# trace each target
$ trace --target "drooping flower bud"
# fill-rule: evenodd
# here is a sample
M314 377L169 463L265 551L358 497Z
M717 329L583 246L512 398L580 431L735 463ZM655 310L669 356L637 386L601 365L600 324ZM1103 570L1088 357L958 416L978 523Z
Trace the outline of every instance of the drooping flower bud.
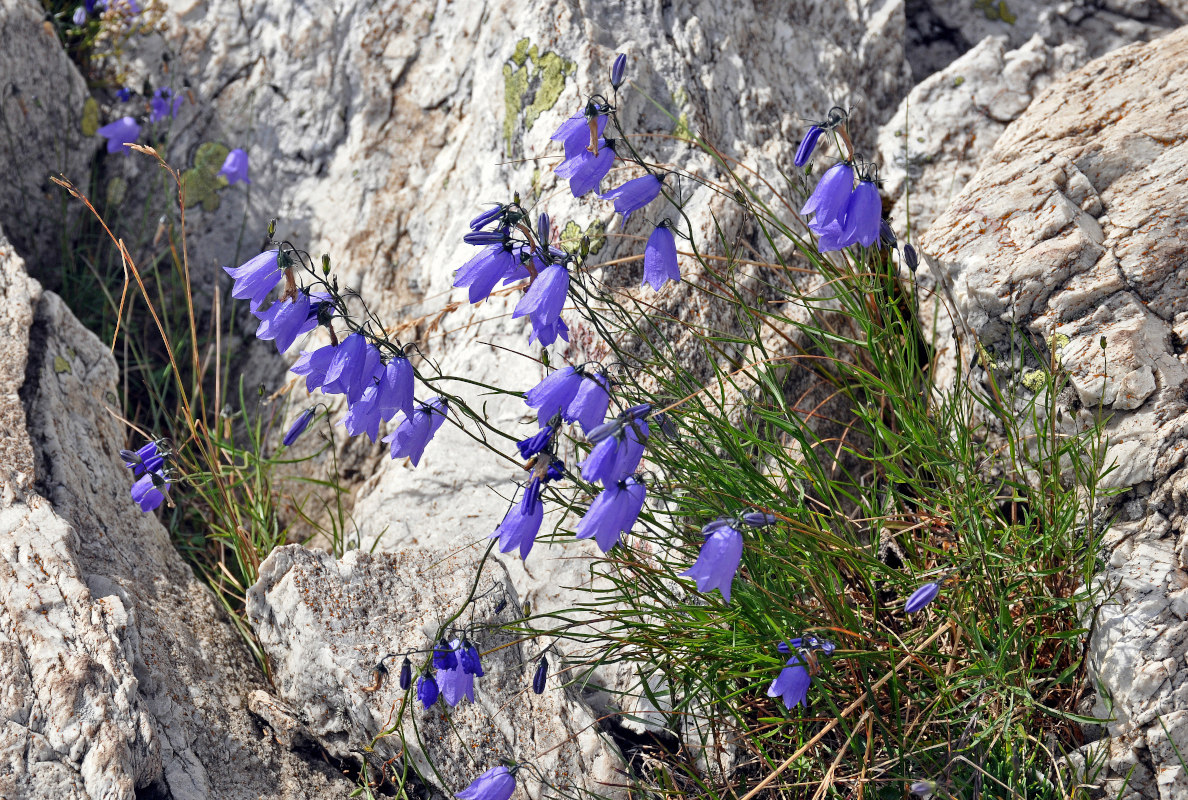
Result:
M885 246L893 248L897 246L897 238L889 222L884 218L880 223L879 240L881 246Z
M402 691L407 691L411 683L411 669L412 665L410 659L406 656L402 663L399 675L399 685Z
M492 245L503 244L506 238L504 231L474 231L465 235L463 239L465 243L473 245Z
M914 247L910 244L905 244L903 248L903 254L904 260L910 271L914 273L918 267L918 255Z
M291 426L283 438L283 445L287 447L292 445L305 431L316 412L316 408L309 408L298 417Z
M534 693L540 695L544 691L547 679L549 666L546 657L542 656L534 676L532 686Z
M613 88L617 90L622 84L625 78L626 56L623 52L617 55L612 67L611 84Z

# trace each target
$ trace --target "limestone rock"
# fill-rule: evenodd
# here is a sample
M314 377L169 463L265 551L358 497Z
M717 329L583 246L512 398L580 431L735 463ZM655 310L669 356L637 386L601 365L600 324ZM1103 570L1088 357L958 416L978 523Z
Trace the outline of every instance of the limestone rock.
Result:
M5 474L0 474L0 700L5 722L0 731L0 797L132 800L137 795L182 798L346 798L354 784L267 739L243 702L248 692L264 688L259 671L212 596L181 560L155 516L142 514L127 494L132 480L117 454L126 443L116 418L115 364L106 347L75 320L60 299L27 278L9 243L0 236L0 318L6 325L0 369L0 409L4 422Z
M62 47L39 2L35 0L0 0L0 71L5 85L0 89L0 173L6 177L0 195L0 224L36 275L44 271L52 278L68 221L78 218L72 207L63 212L62 191L48 179L60 173L85 184L93 154L103 146L103 139L85 131L89 115L98 114L97 105L88 113L89 93L85 82Z
M1128 490L1115 501L1126 513L1107 540L1109 565L1098 581L1119 588L1098 611L1090 645L1091 673L1113 700L1111 782L1139 761L1156 765L1158 780L1143 767L1131 785L1132 796L1173 798L1185 777L1180 764L1159 744L1161 721L1188 698L1188 628L1185 619L1184 541L1188 541L1184 456L1188 449L1187 367L1181 330L1188 313L1185 269L1188 240L1184 208L1188 208L1188 27L1148 44L1126 47L1097 60L1048 88L1001 136L979 170L927 233L922 243L978 342L963 334L966 364L977 349L998 373L1000 385L1026 388L1008 354L1051 348L1073 384L1063 425L1072 433L1080 415L1109 414L1107 462L1117 464L1106 485ZM1180 731L1179 719L1167 719L1169 730ZM1094 710L1104 715L1104 700Z
M519 600L505 568L490 558L480 573L477 555L419 548L372 555L355 549L338 561L328 554L292 544L275 550L261 566L259 579L248 594L248 617L268 656L279 692L299 724L339 757L367 755L375 777L385 763L406 753L420 779L450 797L501 759L531 760L550 783L563 790L583 789L617 797L623 766L618 749L602 735L597 721L583 702L558 682L568 679L554 652L548 654L555 668L542 695L530 691L538 656L548 638L526 639L494 628L519 617ZM415 671L427 662L438 631L455 612L461 612L446 636L460 639L463 628L482 653L484 676L475 679L474 700L447 710L442 700L427 711L415 698L416 677L408 695L397 685L403 654L410 654ZM540 798L553 791L525 773L516 796ZM388 653L397 654L385 663L389 674L377 682L373 668ZM468 608L462 605L472 591L478 598Z

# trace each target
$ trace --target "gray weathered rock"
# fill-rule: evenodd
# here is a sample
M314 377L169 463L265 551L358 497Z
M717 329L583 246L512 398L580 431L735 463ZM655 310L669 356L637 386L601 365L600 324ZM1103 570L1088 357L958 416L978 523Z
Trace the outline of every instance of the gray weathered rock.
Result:
M1182 798L1188 779L1163 730L1164 724L1181 753L1188 752L1188 731L1181 718L1188 696L1188 495L1184 456L1188 449L1188 406L1185 402L1188 295L1184 280L1188 240L1184 208L1188 208L1188 27L1149 44L1126 47L1095 61L1049 88L1004 132L978 172L934 224L922 243L952 287L958 308L999 367L999 382L1026 389L1028 364L1017 374L1005 354L1024 352L1023 341L1052 342L1072 385L1069 413L1060 424L1069 432L1100 408L1109 416L1107 461L1118 465L1106 484L1127 490L1115 501L1124 514L1107 536L1107 568L1098 581L1117 589L1097 612L1089 653L1092 676L1113 699L1107 795L1115 794L1130 767L1137 766L1128 797ZM1107 705L1101 697L1094 712L1104 715ZM967 363L974 344L963 341Z
M605 738L589 708L557 681L568 679L554 651L548 653L554 670L543 695L530 691L539 653L549 637L526 640L487 628L514 621L519 615L519 600L505 568L492 558L479 574L479 558L469 552L434 551L426 547L371 555L356 549L337 562L328 554L293 545L276 549L261 566L260 578L248 595L248 617L267 654L281 697L293 711L274 710L277 716L294 719L291 727L311 733L331 752L342 757L367 755L373 777L390 760L407 753L420 776L446 796L452 796L501 759L530 760L551 784L617 796L623 765L618 749ZM464 701L448 712L441 701L427 711L415 698L416 677L408 695L399 688L397 679L404 654L411 654L416 670L429 661L428 652L439 629L476 587L480 596L448 629L450 638L460 638L464 628L483 653L484 676L475 680L475 703ZM555 792L524 772L517 796L539 798ZM397 654L385 663L389 673L377 686L373 666L389 653ZM386 729L394 732L375 740Z
M50 176L62 173L85 183L93 154L102 146L102 139L87 139L82 132L84 107L89 95L85 81L68 58L51 26L45 22L45 12L36 0L0 0L0 73L4 84L0 89L0 174L5 175L5 186L0 192L0 226L6 231L17 251L33 265L34 274L43 269L53 277L52 266L57 264L66 222L78 218L71 208L63 211L61 190L49 182Z
M354 786L333 771L279 746L245 707L248 692L264 688L259 670L209 592L182 561L156 517L142 514L127 494L132 479L117 455L124 442L122 428L109 409L117 409L115 364L106 347L75 320L60 299L27 277L10 244L0 236L0 319L5 325L0 377L0 419L4 419L4 472L0 476L0 702L5 723L0 732L0 797L126 800L149 793L175 798L345 798Z

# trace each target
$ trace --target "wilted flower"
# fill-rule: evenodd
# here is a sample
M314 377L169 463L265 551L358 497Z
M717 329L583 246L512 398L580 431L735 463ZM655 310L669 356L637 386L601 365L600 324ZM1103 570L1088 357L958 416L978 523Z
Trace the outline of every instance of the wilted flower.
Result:
M731 526L729 520L721 520L706 526L707 537L701 549L698 559L692 567L680 575L694 579L700 592L707 593L715 589L719 589L725 601L729 604L733 580L738 569L743 549L743 539L741 534Z
M515 779L513 774L506 766L500 765L489 770L474 781L464 790L454 795L462 800L509 800L515 789Z
M838 163L825 172L800 213L805 216L814 215L813 225L820 228L835 220L843 213L853 191L854 169L846 163Z
M284 446L291 446L304 432L315 415L316 408L309 408L300 415L294 422L288 430L282 440Z
M238 299L248 299L252 311L258 308L281 279L283 272L279 264L279 250L268 250L249 260L237 268L223 267L234 281L232 296Z
M436 701L439 695L439 687L433 676L423 676L419 678L417 686L417 697L423 704L426 709L430 708Z
M646 487L632 476L625 480L608 486L590 505L585 515L578 524L576 531L578 539L594 538L601 551L607 554L620 540L621 534L629 533L637 520L646 496Z
M681 278L677 256L675 237L669 224L666 220L656 227L649 238L645 248L643 282L649 285L654 290L658 290L669 280L680 282Z
M624 225L631 213L649 204L658 196L663 185L662 179L651 173L629 181L618 187L600 195L603 200L613 200L616 212L622 213Z
M126 143L134 142L139 138L140 127L131 116L125 116L98 129L96 133L107 138L107 153L113 153L122 152L126 154L132 152Z
M798 148L794 160L795 166L802 167L806 165L811 157L813 152L824 129L816 125L812 125L809 129Z
M936 597L939 591L940 585L940 581L934 581L922 585L911 594L906 603L904 609L906 613L914 613L920 611L932 602Z
M155 123L169 117L174 118L184 101L183 97L174 95L171 89L163 87L156 90L150 101L150 122Z
M237 148L229 152L218 174L226 179L230 185L240 181L247 183L251 182L248 176L249 166L248 156L243 149Z
M406 417L394 431L382 440L391 444L391 458L408 457L413 465L417 466L425 448L445 420L448 409L446 402L443 398L437 397L426 403L421 403L411 417Z

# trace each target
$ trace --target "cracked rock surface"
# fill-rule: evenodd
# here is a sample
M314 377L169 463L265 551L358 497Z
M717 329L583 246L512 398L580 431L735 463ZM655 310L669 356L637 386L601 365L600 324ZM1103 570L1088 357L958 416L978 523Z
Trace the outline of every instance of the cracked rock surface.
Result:
M1004 356L1023 351L1023 342L1051 343L1072 386L1062 425L1070 434L1099 407L1108 415L1106 463L1117 464L1105 484L1125 492L1114 501L1122 514L1105 539L1107 567L1097 580L1115 589L1098 611L1089 650L1091 676L1111 699L1114 718L1107 726L1109 753L1107 794L1115 794L1129 768L1136 767L1127 796L1170 800L1188 793L1188 779L1172 745L1188 753L1188 488L1184 457L1188 449L1188 355L1188 218L1188 27L1160 39L1117 50L1072 73L1042 93L1002 135L978 171L923 238L924 249L953 290L957 307L1000 370L1000 381L1026 382ZM1107 716L1106 698L1099 696L1094 715ZM975 345L964 340L966 364Z
M0 422L4 427L0 453L0 643L0 797L123 800L147 796L177 800L346 797L354 787L342 776L284 748L247 708L247 693L264 689L261 673L211 595L182 561L156 517L142 514L127 494L132 480L117 454L124 445L122 428L109 411L116 409L116 366L106 347L73 317L60 299L28 278L12 246L0 235Z
M557 681L568 679L554 649L549 654L554 670L542 695L530 691L542 640L523 642L514 634L484 630L519 618L520 603L506 569L490 558L480 576L477 557L420 547L371 555L356 549L337 561L329 554L292 544L272 551L248 597L249 620L268 656L281 699L289 705L290 728L308 731L329 751L343 758L367 752L373 776L390 760L406 753L424 782L446 797L464 789L478 775L506 758L531 761L554 786L583 789L611 797L623 797L622 756L605 735L588 707ZM474 588L479 597L449 629L469 628L471 639L482 653L484 676L475 679L474 699L447 710L443 700L426 710L413 694L400 689L397 679L404 653L410 653L415 673L425 662L438 630ZM550 791L525 770L516 797L543 798ZM388 653L398 654L386 662L388 673L377 685L372 667Z

